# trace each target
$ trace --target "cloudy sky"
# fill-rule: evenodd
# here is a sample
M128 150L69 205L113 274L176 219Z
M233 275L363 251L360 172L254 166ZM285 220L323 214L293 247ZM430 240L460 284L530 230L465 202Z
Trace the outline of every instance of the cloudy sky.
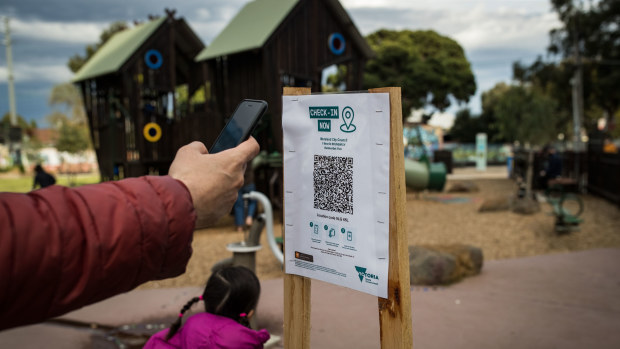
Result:
M82 54L86 45L97 42L100 32L115 20L144 20L150 14L163 14L164 8L175 8L178 16L184 17L207 46L248 0L117 0L95 1L71 0L3 0L0 4L0 17L9 16L13 43L13 60L18 113L29 120L33 119L45 127L45 118L52 110L46 103L52 85L71 80L72 74L66 66L69 57L77 53ZM381 28L398 29L432 29L443 35L450 36L462 45L471 63L479 90L468 106L475 112L480 111L480 93L501 81L510 81L512 62L519 60L528 64L545 51L549 30L560 25L557 17L551 10L549 0L341 0L363 36ZM8 111L6 56L5 45L0 45L0 116Z

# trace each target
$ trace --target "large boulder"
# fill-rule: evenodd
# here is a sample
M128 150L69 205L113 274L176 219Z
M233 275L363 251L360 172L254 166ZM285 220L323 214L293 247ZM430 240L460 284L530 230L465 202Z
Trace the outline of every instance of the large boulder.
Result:
M454 282L453 277L456 266L456 260L454 256L444 253L437 252L420 246L409 246L410 278L410 283L416 285L439 285L448 284Z
M521 198L523 199L514 200L512 210L515 213L526 215L534 214L541 211L540 205L538 201L528 198Z
M513 198L510 196L497 196L495 197L491 197L484 199L478 210L480 212L490 212L507 211L511 209L513 204Z
M444 285L456 282L465 277L479 274L483 264L483 257L482 250L476 247L460 244L452 244L450 245L422 246L409 246L410 278L410 283L414 285Z

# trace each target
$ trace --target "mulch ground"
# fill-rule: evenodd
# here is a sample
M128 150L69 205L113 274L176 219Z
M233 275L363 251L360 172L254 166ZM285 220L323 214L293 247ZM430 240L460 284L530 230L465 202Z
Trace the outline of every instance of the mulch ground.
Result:
M531 215L522 215L507 211L478 213L478 208L485 199L508 196L516 193L516 185L510 179L480 179L473 181L481 190L474 193L407 193L407 226L409 245L424 245L462 243L481 247L486 260L502 259L582 250L603 247L620 247L620 208L600 198L585 194L581 195L585 208L580 231L559 236L554 230L555 219L551 214L551 205L541 202L541 211ZM243 241L243 234L235 232L232 215L224 218L213 228L196 231L193 243L193 254L188 265L186 273L176 278L150 282L140 288L180 287L204 285L215 262L233 256L225 247L229 243ZM257 254L257 274L262 280L283 277L281 265L271 253L263 231L261 239L262 249ZM279 221L274 226L274 235L280 236L282 227Z

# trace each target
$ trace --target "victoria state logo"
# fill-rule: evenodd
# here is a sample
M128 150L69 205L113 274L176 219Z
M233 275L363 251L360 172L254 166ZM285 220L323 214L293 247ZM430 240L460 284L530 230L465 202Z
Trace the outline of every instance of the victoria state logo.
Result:
M371 274L366 272L367 268L363 267L355 266L356 271L358 272L358 276L360 280L360 282L364 282L365 277L367 283L377 284L379 279L377 275Z

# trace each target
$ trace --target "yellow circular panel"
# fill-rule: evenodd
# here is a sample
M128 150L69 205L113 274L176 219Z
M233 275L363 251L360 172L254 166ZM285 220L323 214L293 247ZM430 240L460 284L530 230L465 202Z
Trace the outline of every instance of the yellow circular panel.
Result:
M146 140L150 142L157 142L161 137L162 133L161 129L159 125L153 122L150 122L145 125L143 129L143 134Z

